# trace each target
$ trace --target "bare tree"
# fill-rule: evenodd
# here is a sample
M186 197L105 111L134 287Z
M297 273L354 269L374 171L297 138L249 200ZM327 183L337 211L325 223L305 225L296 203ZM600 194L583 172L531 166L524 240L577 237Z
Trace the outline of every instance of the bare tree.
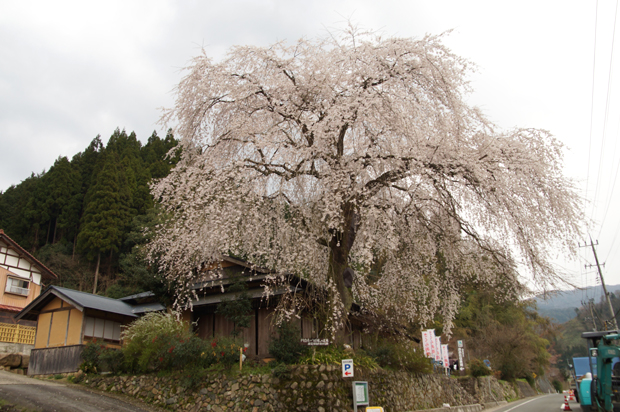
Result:
M436 35L421 39L383 38L350 30L318 41L302 39L290 46L280 42L269 47L234 47L223 61L215 63L204 54L195 58L177 89L175 107L165 112L162 122L176 125L175 135L182 138L183 157L171 174L152 189L171 218L151 244L151 254L165 274L186 286L200 273L195 268L218 261L222 253L231 253L280 273L294 273L331 292L329 324L336 331L354 301L370 311L403 322L426 323L440 312L449 330L459 302L462 283L481 282L512 290L517 284L516 266L524 263L541 286L559 280L549 260L549 247L573 252L573 239L579 231L580 218L577 197L570 182L562 174L562 145L545 131L529 129L501 132L465 101L470 63L450 52Z

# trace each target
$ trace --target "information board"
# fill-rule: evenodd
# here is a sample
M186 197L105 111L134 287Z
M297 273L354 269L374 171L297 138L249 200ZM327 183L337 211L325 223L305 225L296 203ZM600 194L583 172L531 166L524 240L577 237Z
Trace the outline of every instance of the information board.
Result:
M369 404L368 387L368 383L364 381L353 381L353 395L354 411L357 411L357 406L368 406Z

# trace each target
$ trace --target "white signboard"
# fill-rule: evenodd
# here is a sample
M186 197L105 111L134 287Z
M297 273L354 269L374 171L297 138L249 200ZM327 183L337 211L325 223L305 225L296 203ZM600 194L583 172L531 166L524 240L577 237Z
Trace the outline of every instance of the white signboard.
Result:
M465 370L464 359L464 349L463 347L459 347L458 350L459 364L459 368L462 372L463 371Z
M443 368L449 368L450 366L448 350L448 344L445 344L441 345L442 351Z
M429 358L432 356L431 348L431 344L429 336L429 331L422 331L422 336L423 348L425 356Z
M301 342L302 345L313 346L328 346L329 344L329 340L327 339L323 339L315 338L311 339L307 338L302 338L300 342Z
M355 376L354 375L354 369L353 360L351 359L346 359L341 361L342 363L342 374L343 378L347 378Z
M441 339L440 337L436 337L436 344L435 361L439 362L440 361L442 360L441 345Z
M430 345L431 359L435 359L436 354L437 350L436 345L436 339L434 331L434 329L429 329L428 331L427 329Z

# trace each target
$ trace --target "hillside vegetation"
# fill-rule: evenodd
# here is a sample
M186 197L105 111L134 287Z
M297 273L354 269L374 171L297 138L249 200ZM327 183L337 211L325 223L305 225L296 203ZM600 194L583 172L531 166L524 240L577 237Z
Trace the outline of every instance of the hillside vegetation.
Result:
M132 249L141 237L139 228L156 215L153 211L154 203L149 186L153 180L165 177L177 161L178 153L171 152L178 144L170 131L163 140L154 132L143 146L132 131L129 135L123 130L116 129L105 147L99 135L86 148L71 159L59 157L48 171L36 174L0 193L0 227L12 238L36 256L59 276L56 283L62 286L89 292L104 292L115 297L151 288L152 276Z

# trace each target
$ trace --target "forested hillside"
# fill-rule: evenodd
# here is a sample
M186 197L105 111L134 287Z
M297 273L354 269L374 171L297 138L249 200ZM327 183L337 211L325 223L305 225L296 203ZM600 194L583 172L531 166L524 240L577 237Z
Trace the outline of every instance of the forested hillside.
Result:
M601 284L583 289L564 290L552 291L536 296L534 300L539 314L554 319L559 323L564 323L577 316L577 309L581 307L589 298L594 298L598 301L600 297L605 296ZM620 295L620 285L607 285L607 289L616 295Z
M596 330L610 330L614 329L612 321L613 316L605 299L602 295L598 301L592 299L573 311L576 316L564 324L560 325L561 333L557 340L556 351L559 356L558 365L564 369L566 374L568 374L567 365L571 363L573 357L587 356L587 350L586 341L581 337L581 333ZM620 292L616 289L617 285L609 286L617 291L610 293L610 300L614 310L616 316L620 310L620 300L619 296Z
M46 173L36 174L0 193L0 227L12 238L32 253L59 275L58 285L91 292L104 292L115 297L145 289L152 276L145 275L147 270L132 249L140 240L140 227L155 216L153 212L154 203L149 188L150 181L166 176L178 159L178 153L170 150L178 145L170 130L163 140L154 132L143 146L132 131L129 135L123 130L116 129L104 147L100 135L93 139L87 148L71 158L59 157Z

